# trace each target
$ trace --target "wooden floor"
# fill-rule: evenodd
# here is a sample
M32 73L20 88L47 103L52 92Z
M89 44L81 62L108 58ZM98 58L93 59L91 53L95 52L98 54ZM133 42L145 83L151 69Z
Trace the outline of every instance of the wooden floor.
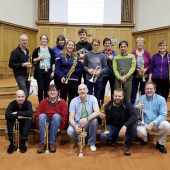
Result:
M29 145L29 148L26 154L17 153L17 152L11 155L6 154L6 149L8 144L6 139L3 137L1 137L0 144L0 169L3 170L170 170L170 147L170 143L167 144L167 149L168 147L169 153L167 154L161 154L156 150L152 144L146 146L142 146L136 143L132 149L132 155L128 157L123 155L122 150L122 145L120 144L114 148L107 146L98 146L97 151L94 153L90 152L88 148L86 148L86 157L82 158L77 157L75 152L71 149L71 145L68 143L63 145L59 145L56 153L52 154L36 154L36 145Z

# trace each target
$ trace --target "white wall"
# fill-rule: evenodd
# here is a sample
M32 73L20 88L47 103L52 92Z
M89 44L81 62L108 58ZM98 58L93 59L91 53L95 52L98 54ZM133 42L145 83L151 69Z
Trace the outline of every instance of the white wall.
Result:
M37 19L37 1L39 0L0 0L0 20L1 20L12 23L20 25L29 27L36 28L35 22Z
M135 14L134 12L136 26L135 29L135 31L139 31L144 30L166 26L170 25L170 0L135 0Z

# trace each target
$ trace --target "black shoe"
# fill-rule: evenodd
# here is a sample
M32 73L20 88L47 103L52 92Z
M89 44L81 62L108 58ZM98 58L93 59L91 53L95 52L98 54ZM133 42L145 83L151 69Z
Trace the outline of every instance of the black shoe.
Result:
M24 142L20 144L19 148L21 153L25 153L27 151L27 147L25 143L26 142Z
M131 155L130 148L131 147L124 146L124 155L129 156Z
M12 154L15 150L15 145L12 143L11 142L7 150L7 153Z
M139 139L140 144L144 146L145 145L148 143L144 141L145 140Z
M156 150L157 148L161 153L165 153L166 155L167 151L167 150L165 146L160 144L157 142L155 148L156 146Z

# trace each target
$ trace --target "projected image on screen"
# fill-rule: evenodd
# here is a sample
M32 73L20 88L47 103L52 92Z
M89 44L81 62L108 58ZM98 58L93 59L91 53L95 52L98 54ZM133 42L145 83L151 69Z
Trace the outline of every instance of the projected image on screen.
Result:
M49 21L52 22L56 22L72 24L120 24L121 22L121 0L50 0L49 17Z

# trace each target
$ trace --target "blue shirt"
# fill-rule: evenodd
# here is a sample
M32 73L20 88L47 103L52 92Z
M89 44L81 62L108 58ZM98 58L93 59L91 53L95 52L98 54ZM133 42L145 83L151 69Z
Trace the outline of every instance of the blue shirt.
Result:
M73 99L72 100L69 107L69 112L71 113L75 113L75 118L74 118L76 123L79 123L80 118L81 118L82 102L79 96L77 97L76 97ZM99 109L98 103L96 97L92 95L87 95L87 98L85 102L86 109L88 113L88 115L92 114L94 111L95 110Z
M139 100L143 105L144 103L144 107L143 111L144 115L143 114L144 120L144 121L147 125L148 124L152 122L156 125L159 126L159 125L162 121L166 120L167 112L167 105L165 99L161 96L157 94L155 94L151 97L147 97L146 95L142 95Z

